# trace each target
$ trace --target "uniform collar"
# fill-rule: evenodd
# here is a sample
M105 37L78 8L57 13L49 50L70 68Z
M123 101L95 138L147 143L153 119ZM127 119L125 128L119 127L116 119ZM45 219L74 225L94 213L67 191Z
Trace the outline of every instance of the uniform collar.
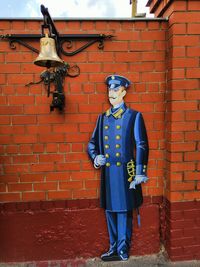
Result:
M111 115L113 115L113 117L117 119L121 118L123 113L125 112L127 108L125 104L123 103L118 109L113 112L112 112L111 108L106 111L106 115L107 117Z

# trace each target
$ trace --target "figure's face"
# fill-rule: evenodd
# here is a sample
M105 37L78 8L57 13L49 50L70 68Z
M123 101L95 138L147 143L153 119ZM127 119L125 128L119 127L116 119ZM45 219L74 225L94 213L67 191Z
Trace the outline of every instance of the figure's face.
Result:
M122 85L120 88L116 90L112 89L109 89L108 93L109 101L112 106L115 106L119 104L123 101L123 99L126 94L125 88Z

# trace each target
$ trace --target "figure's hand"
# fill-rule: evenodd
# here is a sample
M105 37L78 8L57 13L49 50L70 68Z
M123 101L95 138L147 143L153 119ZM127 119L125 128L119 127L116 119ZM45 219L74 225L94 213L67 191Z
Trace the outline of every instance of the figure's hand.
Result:
M94 160L94 164L96 168L97 168L106 164L106 159L104 155L97 155Z
M148 179L149 178L144 175L136 175L134 179L130 184L129 189L136 189L135 186L143 182L145 183Z

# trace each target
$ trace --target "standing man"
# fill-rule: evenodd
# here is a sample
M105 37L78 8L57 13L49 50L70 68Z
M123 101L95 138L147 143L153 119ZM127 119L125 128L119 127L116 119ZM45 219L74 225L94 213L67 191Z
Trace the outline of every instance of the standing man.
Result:
M148 150L148 141L144 121L141 113L128 108L125 104L123 100L126 94L126 90L130 85L130 81L125 77L117 75L111 75L106 78L106 82L108 89L108 95L109 101L112 107L104 113L100 115L93 133L88 145L88 152L90 157L94 164L95 168L101 168L101 205L105 210L110 242L110 250L101 256L102 261L121 260L128 260L128 254L130 246L132 231L132 213L133 209L137 209L141 205L143 201L141 183L147 181L146 170L147 172Z

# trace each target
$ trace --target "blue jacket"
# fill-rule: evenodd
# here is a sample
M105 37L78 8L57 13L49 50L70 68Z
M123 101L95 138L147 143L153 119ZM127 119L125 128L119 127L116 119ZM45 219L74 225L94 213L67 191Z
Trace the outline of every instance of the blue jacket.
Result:
M124 103L120 108L112 112L111 108L107 112L100 115L93 133L88 145L88 151L90 158L94 161L95 157L100 154L105 155L107 164L101 167L101 189L100 198L101 206L107 210L116 211L128 211L138 207L143 203L142 189L140 184L136 186L136 189L129 189L130 181L128 181L129 177L126 164L132 160L135 167L134 166L133 174L146 175L148 158L148 141L144 121L141 113L128 108Z

